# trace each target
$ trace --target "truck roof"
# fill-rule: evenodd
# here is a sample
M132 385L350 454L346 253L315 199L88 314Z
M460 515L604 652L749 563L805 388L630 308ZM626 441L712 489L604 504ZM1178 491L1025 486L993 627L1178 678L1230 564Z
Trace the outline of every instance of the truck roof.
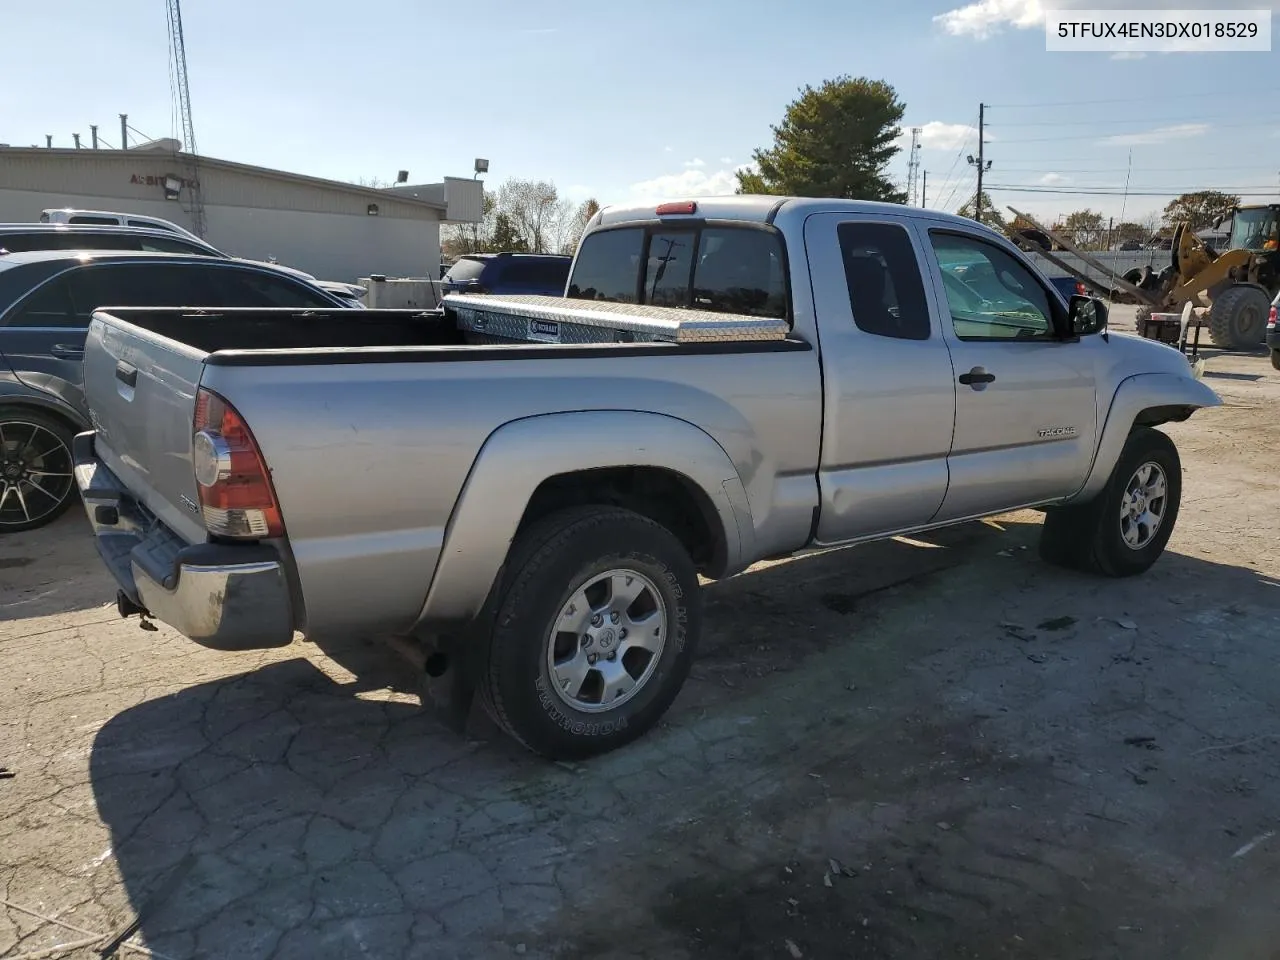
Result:
M130 260L158 261L173 260L179 261L188 260L199 263L217 259L203 256L198 254L116 250L102 250L87 248L79 250L44 250L26 251L0 254L0 270L10 269L21 265L53 261Z
M827 212L878 213L901 216L907 210L939 220L950 221L973 228L975 221L940 211L905 207L899 204L856 200L753 195L729 195L704 197L679 197L663 200L662 204L690 202L697 203L697 217L765 223L773 222L785 209L789 215ZM594 225L599 226L655 218L659 203L608 206L598 214Z

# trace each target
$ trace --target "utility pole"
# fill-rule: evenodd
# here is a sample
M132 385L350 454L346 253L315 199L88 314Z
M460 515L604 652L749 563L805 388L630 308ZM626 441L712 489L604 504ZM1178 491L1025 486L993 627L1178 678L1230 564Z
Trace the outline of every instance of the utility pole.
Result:
M921 205L922 208L927 207L927 169L922 174Z
M974 205L975 221L982 223L983 178L985 173L991 169L991 162L985 159L985 145L984 141L985 121L985 104L980 103L978 133L979 146L977 160L971 154L968 158L969 165L977 167L977 191Z
M907 189L907 202L910 206L916 203L916 190L920 164L920 152L921 148L920 139L923 128L915 127L911 129L911 142L909 154Z

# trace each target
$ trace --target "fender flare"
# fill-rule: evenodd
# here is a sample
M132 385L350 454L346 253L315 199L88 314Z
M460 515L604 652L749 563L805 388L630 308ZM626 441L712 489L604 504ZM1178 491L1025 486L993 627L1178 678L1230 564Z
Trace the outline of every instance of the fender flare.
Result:
M695 485L712 504L724 540L727 572L738 572L745 557L750 559L755 530L743 483L731 458L711 436L692 423L663 414L631 411L582 411L540 415L509 422L492 432L482 446L465 481L444 533L443 543L418 624L462 623L479 616L492 590L529 503L540 484L553 477L603 468L632 466L668 469Z
M66 421L71 425L73 434L91 429L91 425L82 414L73 407L61 400L50 395L39 395L24 387L9 391L4 389L4 384L0 382L0 409L11 407L24 407L40 411L57 417Z
M1082 487L1064 502L1073 504L1087 502L1101 492L1109 479L1134 424L1148 422L1153 424L1186 418L1180 411L1188 408L1192 410L1219 406L1223 402L1212 389L1191 376L1172 373L1149 373L1130 376L1119 384L1107 414L1089 473ZM1145 411L1151 411L1150 421L1140 417Z

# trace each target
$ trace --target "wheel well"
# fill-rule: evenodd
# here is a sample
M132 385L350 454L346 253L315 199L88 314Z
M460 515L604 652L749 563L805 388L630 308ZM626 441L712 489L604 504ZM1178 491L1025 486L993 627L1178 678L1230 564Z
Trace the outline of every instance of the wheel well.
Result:
M0 397L0 416L12 408L20 408L27 411L39 413L54 419L65 425L73 436L88 428L58 407L50 404L33 401L21 396L14 397Z
M1139 412L1134 419L1133 427L1152 427L1169 422L1181 422L1186 420L1196 411L1196 407L1184 405L1161 405L1147 408Z
M666 468L638 466L596 469L557 475L544 480L534 492L521 519L520 529L559 509L587 504L620 506L645 516L666 528L680 540L700 572L713 577L718 576L727 562L727 546L719 517L709 497L688 477Z

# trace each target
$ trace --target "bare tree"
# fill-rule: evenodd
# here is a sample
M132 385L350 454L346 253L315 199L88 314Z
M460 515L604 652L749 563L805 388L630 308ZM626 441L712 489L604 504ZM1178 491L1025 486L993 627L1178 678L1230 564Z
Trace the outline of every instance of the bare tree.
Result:
M569 202L561 199L554 184L548 181L533 181L512 178L503 183L498 192L498 209L509 217L515 229L525 240L533 253L557 252L569 215Z
M566 221L566 226L559 247L560 252L569 255L573 255L589 222L600 211L600 204L593 198L589 198L580 204L571 218Z

